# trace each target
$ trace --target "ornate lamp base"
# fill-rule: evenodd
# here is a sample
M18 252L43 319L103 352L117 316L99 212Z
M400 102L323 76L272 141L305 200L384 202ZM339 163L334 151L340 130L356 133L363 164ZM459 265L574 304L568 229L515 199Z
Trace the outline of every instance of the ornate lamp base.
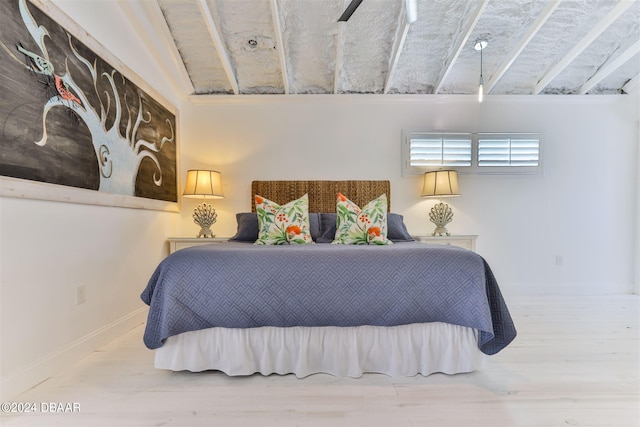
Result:
M430 221L436 225L436 228L432 234L433 236L440 235L440 236L444 235L449 236L450 234L447 229L446 224L450 223L453 217L453 213L451 209L447 204L443 203L438 203L431 209L429 215Z
M199 239L200 237L207 238L211 238L215 237L210 228L217 220L217 215L212 205L205 203L200 203L195 209L193 215L194 222L201 227L201 229L197 236Z

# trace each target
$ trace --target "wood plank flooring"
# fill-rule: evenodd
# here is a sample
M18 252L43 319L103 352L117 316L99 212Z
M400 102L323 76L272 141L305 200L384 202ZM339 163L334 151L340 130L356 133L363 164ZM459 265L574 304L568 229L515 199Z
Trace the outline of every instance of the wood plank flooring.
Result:
M38 412L25 414L2 413L0 419L1 426L73 427L114 426L261 426L332 426L396 426L640 426L639 297L628 295L597 297L530 297L506 298L520 335L512 345L489 359L484 370L451 376L436 374L428 377L392 378L371 373L359 379L314 375L301 380L291 376L269 376L229 377L217 372L194 373L161 371L153 368L153 353L142 345L142 325L12 401L36 403ZM41 403L79 403L79 413L42 413Z

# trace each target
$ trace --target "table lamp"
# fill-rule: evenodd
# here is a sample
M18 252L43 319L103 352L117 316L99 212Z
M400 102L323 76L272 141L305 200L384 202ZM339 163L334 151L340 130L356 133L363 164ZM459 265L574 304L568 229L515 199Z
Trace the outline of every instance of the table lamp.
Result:
M220 172L208 170L188 170L183 196L191 198L204 198L205 202L198 205L195 209L193 215L194 222L202 228L196 237L213 238L214 236L210 228L216 221L217 215L212 205L205 203L207 198L218 199L224 198L221 181L221 176Z
M436 171L426 172L424 176L424 183L421 197L426 198L436 197L440 198L460 195L457 172L453 170L440 170ZM434 223L436 227L432 235L451 235L445 226L452 221L453 213L449 205L441 202L435 205L431 210L429 214L430 221Z

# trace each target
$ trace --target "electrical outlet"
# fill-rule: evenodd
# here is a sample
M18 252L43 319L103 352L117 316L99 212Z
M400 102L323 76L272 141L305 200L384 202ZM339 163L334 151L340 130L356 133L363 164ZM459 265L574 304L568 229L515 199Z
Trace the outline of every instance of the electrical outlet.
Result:
M86 302L86 287L85 285L81 285L77 287L76 298L76 305L80 305Z
M563 264L563 257L560 255L556 255L555 258L555 265L558 266L562 266Z

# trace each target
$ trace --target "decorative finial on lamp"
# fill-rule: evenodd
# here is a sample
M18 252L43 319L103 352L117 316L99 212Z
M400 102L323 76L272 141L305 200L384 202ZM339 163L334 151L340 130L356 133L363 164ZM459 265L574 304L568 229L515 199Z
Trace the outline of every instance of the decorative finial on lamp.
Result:
M457 176L457 172L453 170L440 170L438 171L426 172L424 176L424 183L421 197L425 198L457 196L460 195ZM452 221L453 215L451 208L447 204L440 202L435 205L431 210L429 214L430 221L437 225L432 235L451 235L445 226Z
M218 199L225 198L222 191L221 176L220 172L208 170L188 170L183 196L191 198L207 198ZM196 207L193 214L194 222L202 228L196 237L210 238L215 237L210 228L216 221L217 215L212 205L203 202Z

